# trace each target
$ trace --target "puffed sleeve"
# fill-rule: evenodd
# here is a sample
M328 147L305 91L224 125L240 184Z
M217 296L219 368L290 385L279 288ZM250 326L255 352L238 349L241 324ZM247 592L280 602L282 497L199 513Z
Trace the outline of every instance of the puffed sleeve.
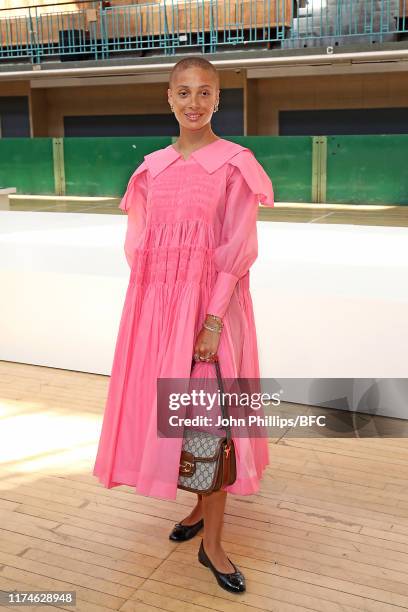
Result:
M260 200L268 206L273 206L274 200L272 184L268 176L250 151L236 163L231 165L227 179L227 185L224 217L222 226L220 242L214 251L213 260L215 268L218 272L215 284L212 290L206 312L222 318L226 313L232 294L239 279L245 275L258 256L257 222L258 208Z
M127 228L124 246L126 258L130 267L132 267L133 255L134 249L144 229L146 221L146 207L148 184L147 173L148 169L145 160L136 170L132 175L129 180L126 191L119 204L119 208L127 213L128 217Z

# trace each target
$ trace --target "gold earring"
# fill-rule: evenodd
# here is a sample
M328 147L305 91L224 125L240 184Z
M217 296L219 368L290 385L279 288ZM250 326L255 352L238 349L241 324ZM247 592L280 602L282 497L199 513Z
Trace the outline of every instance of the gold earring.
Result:
M170 102L170 107L172 112L174 112L174 109L171 103Z
M214 112L217 112L218 110L218 102L215 107L214 105Z

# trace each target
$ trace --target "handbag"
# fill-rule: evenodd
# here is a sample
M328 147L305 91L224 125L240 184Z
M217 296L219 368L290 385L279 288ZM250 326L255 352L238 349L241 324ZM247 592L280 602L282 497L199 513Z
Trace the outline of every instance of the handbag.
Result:
M208 432L184 428L177 487L198 494L209 494L220 489L224 486L233 484L236 479L236 458L234 441L231 436L230 425L225 426L226 434L224 438ZM218 385L221 395L221 410L223 419L228 417L225 407L224 388L219 365L218 356L214 356L214 362ZM195 363L193 357L190 376Z

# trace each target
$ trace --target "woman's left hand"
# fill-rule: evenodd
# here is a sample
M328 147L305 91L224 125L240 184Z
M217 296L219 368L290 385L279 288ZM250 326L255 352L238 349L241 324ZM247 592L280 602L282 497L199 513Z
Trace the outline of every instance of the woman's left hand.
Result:
M213 362L214 360L214 356L217 352L220 339L220 333L208 330L203 327L199 333L196 340L194 348L194 354L198 354L204 361ZM206 358L210 353L214 353L208 359Z

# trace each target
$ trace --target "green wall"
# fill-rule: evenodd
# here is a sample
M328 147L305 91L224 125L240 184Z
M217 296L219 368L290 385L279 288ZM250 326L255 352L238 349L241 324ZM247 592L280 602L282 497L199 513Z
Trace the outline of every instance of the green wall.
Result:
M408 134L395 135L335 136L327 136L327 190L326 195L328 201L338 203L399 204L408 205L408 175L407 168L408 146Z
M408 205L408 175L405 162L408 151L408 135L344 136L264 136L232 137L228 139L250 148L271 178L277 202L315 202L369 204L389 204ZM18 194L98 196L121 196L125 191L128 179L146 154L170 144L174 140L170 137L129 137L125 138L31 138L0 139L0 187L16 187Z
M123 194L130 176L134 170L143 160L143 156L158 149L165 147L171 143L171 137L147 138L113 138L64 138L65 182L67 195L112 196L119 196Z
M17 193L40 194L54 194L54 188L53 151L52 138L0 138L0 187L17 187Z

